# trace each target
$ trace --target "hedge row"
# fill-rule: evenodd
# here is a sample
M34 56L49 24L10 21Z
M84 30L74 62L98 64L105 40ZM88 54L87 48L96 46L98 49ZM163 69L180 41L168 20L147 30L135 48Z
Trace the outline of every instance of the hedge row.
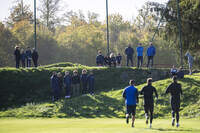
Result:
M69 71L72 73L73 70L77 69L80 75L82 69L92 70L95 75L95 87L96 91L109 91L110 89L123 87L128 84L129 79L134 79L137 85L146 82L146 78L151 77L155 80L163 79L169 77L169 69L157 69L149 71L145 69L123 68L113 68L101 67L103 68L95 67L91 67L79 66L77 67L61 67L43 68L41 67L37 69L35 68L22 69L8 68L0 68L0 102L1 100L0 107L1 109L5 109L9 107L18 106L26 103L37 102L42 102L46 101L51 100L50 77L53 71L61 72L64 74L65 71Z

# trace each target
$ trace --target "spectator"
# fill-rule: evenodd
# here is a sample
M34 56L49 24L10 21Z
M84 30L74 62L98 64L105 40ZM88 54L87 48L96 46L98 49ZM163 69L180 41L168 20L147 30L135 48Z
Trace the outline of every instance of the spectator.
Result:
M156 49L153 45L152 42L149 43L150 45L147 50L147 54L148 60L147 66L148 68L151 61L151 67L153 67L153 59L156 53Z
M92 71L90 71L90 73L88 77L89 89L89 93L92 95L94 95L94 87L95 79L94 75Z
M171 75L173 76L177 75L177 70L174 65L173 66L170 71Z
M133 68L133 57L134 51L130 44L129 45L125 50L125 53L127 57L127 66L129 66L129 59L131 61L131 65Z
M71 88L72 80L70 75L68 71L65 72L64 81L64 86L66 90L65 98L70 98L71 96Z
M117 62L117 66L121 66L121 63L122 57L120 53L118 53L118 55L116 57Z
M87 86L88 80L87 82L88 78L87 71L88 70L84 69L83 68L81 77L80 80L81 78L82 90L82 94L86 94L87 92Z
M30 47L27 47L26 53L27 63L27 67L31 67L32 53Z
M116 67L116 59L113 52L112 54L111 52L110 57L110 68L113 64L114 67Z
M111 57L107 56L104 58L104 62L106 66L110 66L111 64L110 58Z
M20 57L23 69L24 67L25 69L25 65L26 55L24 51L24 49L22 49L21 52L21 56Z
M63 87L63 82L62 75L59 71L59 73L57 73L58 83L59 87L58 94L58 98L62 97L61 96L62 89Z
M143 63L143 49L144 49L141 43L138 44L140 45L136 48L137 52L137 66L138 68L142 67Z
M187 56L188 59L189 71L190 76L192 73L192 67L194 59L193 58L189 52L189 51L184 55Z
M20 60L20 51L18 46L16 46L15 49L14 53L16 64L16 68L19 68Z
M80 94L80 76L78 75L78 71L76 70L73 71L72 81L73 95L74 96L79 96Z
M184 72L182 68L183 67L180 67L177 73L177 78L179 79L183 79L184 77Z
M103 66L104 64L104 57L101 52L102 51L98 51L98 54L96 58L96 62L97 66Z
M57 75L56 71L55 73L54 71L51 77L51 87L53 92L53 96L52 101L55 101L59 99L59 83Z
M38 65L38 58L39 56L37 51L35 50L37 49L33 49L32 57L34 65L36 68Z

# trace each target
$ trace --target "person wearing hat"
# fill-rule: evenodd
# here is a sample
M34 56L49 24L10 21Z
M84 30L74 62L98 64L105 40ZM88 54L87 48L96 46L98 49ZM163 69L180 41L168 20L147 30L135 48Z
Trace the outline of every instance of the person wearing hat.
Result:
M181 126L179 124L179 118L180 104L181 100L180 102L180 97L182 94L182 89L181 84L177 82L177 78L175 75L173 78L173 83L170 84L167 88L165 94L166 94L170 93L171 95L171 100L170 104L171 102L172 116L172 126L174 126L175 124L175 116L176 114L176 127L177 127Z

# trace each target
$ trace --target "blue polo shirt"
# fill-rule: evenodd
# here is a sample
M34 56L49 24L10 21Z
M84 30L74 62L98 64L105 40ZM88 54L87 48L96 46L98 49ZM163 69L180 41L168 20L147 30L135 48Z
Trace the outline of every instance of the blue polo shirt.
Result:
M123 93L123 97L125 98L125 104L128 105L136 105L137 102L138 92L137 88L133 87L135 86L129 86L127 87L126 87Z

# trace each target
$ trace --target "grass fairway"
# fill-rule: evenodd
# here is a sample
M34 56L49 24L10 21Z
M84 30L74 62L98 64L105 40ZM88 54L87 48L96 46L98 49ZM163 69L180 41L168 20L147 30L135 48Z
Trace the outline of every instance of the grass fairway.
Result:
M10 119L0 119L0 133L134 133L156 133L163 132L170 133L168 132L179 133L200 133L200 120L186 119L181 119L181 123L180 121L181 126L179 128L173 127L171 127L171 121L166 119L155 119L153 124L153 128L149 129L147 125L145 124L145 120L141 119L137 119L135 124L135 128L131 128L130 125L125 124L125 119L118 119L114 118L106 119L52 119L16 119L12 118Z

